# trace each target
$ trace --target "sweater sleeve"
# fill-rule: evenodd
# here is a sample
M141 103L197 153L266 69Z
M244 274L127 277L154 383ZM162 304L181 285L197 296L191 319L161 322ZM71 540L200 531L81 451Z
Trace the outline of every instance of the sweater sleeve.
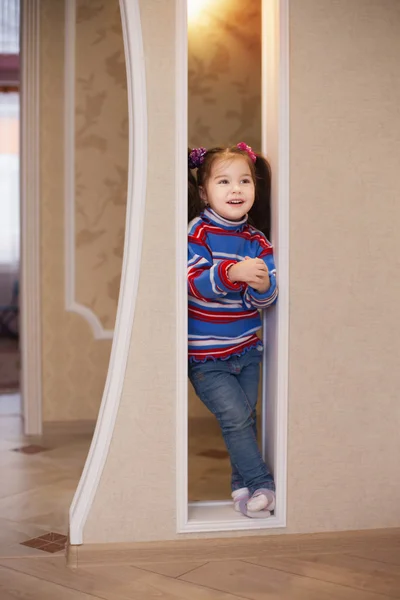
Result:
M206 244L198 241L194 242L189 235L188 250L188 293L197 298L205 301L215 299L226 295L231 292L241 292L244 288L244 284L231 282L228 276L228 269L238 261L232 260L221 260L214 262L211 254Z
M270 287L266 292L261 293L249 286L244 290L243 297L243 302L246 308L251 308L263 309L272 305L276 302L278 295L278 288L276 278L276 270L273 253L273 247L263 235L258 244L256 253L256 257L261 258L265 263L268 269L270 280Z

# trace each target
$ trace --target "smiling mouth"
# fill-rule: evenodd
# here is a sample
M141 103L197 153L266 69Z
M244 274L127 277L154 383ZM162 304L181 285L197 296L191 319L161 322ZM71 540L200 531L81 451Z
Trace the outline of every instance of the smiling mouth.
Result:
M244 200L231 200L227 202L229 203L227 204L234 205L240 205L244 203Z

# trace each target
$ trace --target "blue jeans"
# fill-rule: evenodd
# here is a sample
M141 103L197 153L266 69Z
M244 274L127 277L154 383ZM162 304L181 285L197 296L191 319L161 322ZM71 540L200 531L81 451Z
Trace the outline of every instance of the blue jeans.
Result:
M275 491L275 486L273 478L261 456L257 441L256 410L260 373L260 365L262 358L262 350L253 348L241 356L232 357L227 360L208 360L204 363L189 363L189 378L199 398L218 420L227 449L229 453L232 467L232 491L248 486L251 495L258 488L266 488Z

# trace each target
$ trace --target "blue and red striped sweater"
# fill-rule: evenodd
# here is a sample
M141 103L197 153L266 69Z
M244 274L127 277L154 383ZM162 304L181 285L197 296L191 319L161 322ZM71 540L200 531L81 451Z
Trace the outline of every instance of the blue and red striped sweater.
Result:
M221 217L210 208L206 208L201 215L189 223L188 238L188 353L190 361L204 361L208 359L227 359L233 355L240 355L261 343L256 333L261 327L260 309L270 306L275 302L278 295L275 266L272 246L263 234L247 223L247 215L239 222L230 221ZM232 283L227 274L229 267L239 261L244 260L246 256L252 258L261 257L268 267L271 285L267 292L260 293L243 282Z

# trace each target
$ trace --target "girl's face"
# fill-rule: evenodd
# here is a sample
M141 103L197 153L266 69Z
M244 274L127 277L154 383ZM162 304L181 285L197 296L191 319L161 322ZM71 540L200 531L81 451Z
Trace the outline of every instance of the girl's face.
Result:
M241 156L232 156L230 157L223 157L216 159L212 165L210 175L204 186L200 188L200 197L207 204L220 216L229 220L241 220L249 211L254 203L255 195L255 187L250 168L246 159Z

